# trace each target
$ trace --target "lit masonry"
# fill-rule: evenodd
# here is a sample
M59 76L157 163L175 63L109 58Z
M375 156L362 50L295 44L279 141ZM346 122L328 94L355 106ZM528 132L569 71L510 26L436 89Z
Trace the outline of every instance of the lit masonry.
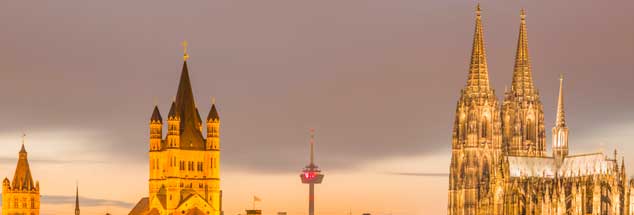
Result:
M34 181L31 173L26 151L24 145L24 139L19 153L19 157L13 179L11 182L8 178L3 179L2 200L2 215L39 215L40 203L40 190L39 181Z
M138 214L167 215L190 214L218 215L222 214L222 193L220 189L220 146L219 139L220 119L213 101L206 122L207 127L205 137L202 128L203 123L195 103L189 76L187 64L188 56L186 50L177 94L171 105L167 120L167 135L163 137L163 122L159 109L155 106L149 125L150 130L149 159L149 196L141 199L129 214L134 215Z
M522 9L519 36L511 89L505 93L503 105L499 106L493 90L489 84L480 7L476 11L476 22L470 68L466 87L462 90L457 105L453 133L448 199L448 215L507 214L634 214L634 208L630 206L633 181L627 179L623 160L618 164L616 150L613 159L601 153L577 155L569 155L568 132L566 125L564 107L563 76L560 81L556 123L553 130L552 156L546 155L545 132L542 106L537 89L534 88L528 52L528 45L525 14Z

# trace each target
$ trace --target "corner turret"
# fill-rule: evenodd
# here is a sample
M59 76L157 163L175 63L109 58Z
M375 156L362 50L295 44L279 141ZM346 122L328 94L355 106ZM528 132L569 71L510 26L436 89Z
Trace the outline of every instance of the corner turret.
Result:
M206 149L209 150L218 150L219 148L219 136L220 122L219 115L216 108L214 99L212 99L212 105L209 113L207 119L207 144Z
M566 125L565 118L564 106L563 83L563 74L560 78L560 84L558 100L557 113L557 117L555 125L552 130L553 142L553 155L560 164L563 160L568 154L568 129Z
M157 106L155 106L153 112L152 116L150 120L150 151L157 151L162 150L161 142L162 140L162 130L163 124L161 115Z

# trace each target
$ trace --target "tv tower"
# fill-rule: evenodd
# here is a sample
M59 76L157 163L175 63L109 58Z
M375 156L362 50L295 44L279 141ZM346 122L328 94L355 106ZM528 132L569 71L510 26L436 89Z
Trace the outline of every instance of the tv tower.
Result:
M310 129L310 163L302 171L300 175L301 180L303 184L309 184L309 215L314 215L314 184L321 184L324 176L318 166L314 164L314 129Z

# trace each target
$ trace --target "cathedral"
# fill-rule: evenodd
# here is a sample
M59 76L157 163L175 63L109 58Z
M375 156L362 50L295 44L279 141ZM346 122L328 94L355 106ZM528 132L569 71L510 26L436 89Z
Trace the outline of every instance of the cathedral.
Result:
M17 166L14 175L12 182L7 178L3 179L2 198L2 215L39 215L40 203L40 190L39 181L34 181L30 169L26 151L23 142L19 155Z
M213 101L206 120L206 133L203 133L203 123L195 102L187 65L188 56L185 48L184 60L177 92L174 100L171 105L167 118L167 131L164 137L163 132L163 119L156 105L149 121L149 194L147 198L142 198L128 215L222 215L222 192L220 188L220 147L219 140L220 118Z
M476 8L475 29L468 76L466 85L461 91L457 104L452 136L452 155L450 169L448 199L448 215L495 215L502 214L579 215L594 214L607 215L616 214L620 215L634 214L634 207L630 206L633 181L627 179L623 158L619 161L616 151L610 156L600 153L569 155L568 131L564 108L564 93L563 76L560 80L555 125L552 129L552 143L551 154L547 153L543 108L539 92L534 86L528 50L528 44L525 11L521 11L518 41L511 85L504 93L503 100L500 104L489 81L480 5Z

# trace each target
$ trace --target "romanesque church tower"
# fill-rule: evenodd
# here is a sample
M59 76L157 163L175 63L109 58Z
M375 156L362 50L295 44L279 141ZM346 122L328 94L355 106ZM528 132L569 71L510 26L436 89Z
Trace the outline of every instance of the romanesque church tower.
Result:
M2 215L39 215L40 203L40 191L39 182L33 180L27 157L27 153L23 144L22 144L16 168L12 182L7 178L3 179L2 200Z
M546 147L543 108L538 91L534 86L528 50L528 44L525 13L522 9L514 70L512 82L510 89L505 92L504 101L502 107L502 121L503 143L506 155L517 156L534 156L541 157L546 156Z
M175 99L172 103L167 118L167 131L164 137L163 132L163 119L157 106L155 106L149 122L149 196L140 201L130 214L150 214L165 215L188 214L220 215L222 210L221 205L222 194L220 188L220 144L219 140L220 118L213 101L206 122L206 133L203 132L203 123L195 102L189 75L187 63L188 56L185 52L178 88Z
M490 87L482 25L481 11L478 4L476 12L475 30L467 83L461 92L457 105L453 130L452 147L452 156L450 170L449 205L448 210L450 215L459 214L501 214L502 206L503 178L501 168L502 164L502 143L500 130L501 126L499 105L493 89Z

